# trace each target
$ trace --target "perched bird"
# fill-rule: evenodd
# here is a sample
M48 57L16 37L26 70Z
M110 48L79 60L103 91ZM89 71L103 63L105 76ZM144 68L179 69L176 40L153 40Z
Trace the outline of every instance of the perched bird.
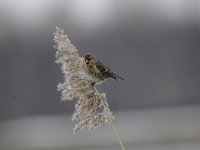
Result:
M96 84L100 84L104 81L109 78L113 78L116 82L118 80L116 79L126 80L121 77L115 74L106 66L99 60L93 55L91 54L86 54L84 58L86 59L84 59L85 67L85 71L87 74L87 81L91 83L92 87L93 86Z

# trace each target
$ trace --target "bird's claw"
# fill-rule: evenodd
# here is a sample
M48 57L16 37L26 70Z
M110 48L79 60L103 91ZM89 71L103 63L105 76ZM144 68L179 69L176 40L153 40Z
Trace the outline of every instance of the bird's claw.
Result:
M92 81L91 86L94 86L95 84L95 82L93 82Z

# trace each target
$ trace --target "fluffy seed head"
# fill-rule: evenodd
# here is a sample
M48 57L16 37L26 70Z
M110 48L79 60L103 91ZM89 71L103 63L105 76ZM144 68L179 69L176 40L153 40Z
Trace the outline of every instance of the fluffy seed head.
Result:
M92 62L95 61L95 57L91 54L85 55L85 59L79 56L76 49L70 42L68 38L64 33L65 32L57 27L54 36L54 40L56 44L56 50L57 48L56 55L57 60L56 62L61 64L62 71L65 76L63 83L58 84L58 90L61 91L61 101L73 100L75 98L79 98L75 106L75 110L72 119L76 124L74 129L74 133L78 132L81 129L87 127L90 129L100 126L106 123L111 123L110 117L113 114L110 112L105 93L101 93L97 91L95 87L88 83L87 79L87 75L86 75L83 67L86 61ZM105 105L101 104L103 99L104 104Z

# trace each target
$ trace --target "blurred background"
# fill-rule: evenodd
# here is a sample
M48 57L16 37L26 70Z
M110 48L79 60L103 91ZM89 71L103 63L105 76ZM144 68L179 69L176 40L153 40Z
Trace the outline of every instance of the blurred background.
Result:
M124 77L127 82L109 80L97 88L107 93L108 101L116 119L115 120L127 150L200 150L200 0L130 0L124 1L118 0L2 0L0 4L0 150L109 150L120 149L119 145L115 139L110 125L90 131L85 130L76 135L71 134L74 125L71 121L75 101L60 104L60 93L56 91L58 83L64 81L59 65L54 63L55 59L55 52L52 34L55 30L55 26L62 28L79 51L81 57L87 52L93 53L106 64L116 73Z

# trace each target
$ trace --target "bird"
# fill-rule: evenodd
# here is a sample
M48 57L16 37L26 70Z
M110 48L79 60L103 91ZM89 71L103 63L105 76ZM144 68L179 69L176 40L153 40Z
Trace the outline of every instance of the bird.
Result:
M84 58L84 62L85 66L84 64L85 71L87 75L87 80L93 87L96 84L100 84L104 81L110 78L114 79L116 82L118 78L119 79L126 81L125 80L125 79L120 76L119 76L115 74L105 65L98 59L92 54L90 53L86 53L88 54L85 54Z

